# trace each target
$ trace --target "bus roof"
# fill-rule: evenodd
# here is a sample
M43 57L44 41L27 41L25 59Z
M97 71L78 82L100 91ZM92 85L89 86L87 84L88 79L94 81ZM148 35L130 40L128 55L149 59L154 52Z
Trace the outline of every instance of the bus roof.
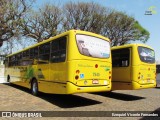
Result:
M127 44L119 46L115 46L110 49L113 50L129 47L138 46L146 47L152 49L153 49L153 48L145 44L142 44L134 43L132 44Z
M41 42L37 43L33 45L23 49L23 50L18 51L12 54L5 56L7 57L20 53L27 50L35 47L45 43L49 42L53 40L64 36L70 34L68 33L74 32L80 34L85 34L93 36L98 37L102 39L104 39L110 41L109 39L101 35L94 33L86 31L79 30L75 30L74 29L67 31L57 35L49 38L49 39L44 40Z

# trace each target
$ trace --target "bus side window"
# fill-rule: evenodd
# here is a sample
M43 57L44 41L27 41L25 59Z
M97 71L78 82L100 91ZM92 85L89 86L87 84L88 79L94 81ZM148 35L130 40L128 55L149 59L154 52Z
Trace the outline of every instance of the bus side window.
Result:
M39 58L38 56L39 62L40 64L44 64L49 62L50 54L50 42L48 43L46 43L39 46ZM40 63L40 61L41 61L41 62Z
M38 47L37 47L30 49L30 59L37 59L38 57Z
M33 63L33 61L31 60L22 60L20 64L22 66L32 65Z
M65 61L66 55L66 37L65 37L59 41L60 48L59 46L60 54L60 61L63 62Z
M50 61L54 63L63 62L65 61L66 57L66 37L61 37L63 38L60 38L56 40L52 41L51 48L51 57Z
M8 57L8 66L12 66L11 57Z
M15 66L15 61L14 63L15 59L15 56L13 56L15 55L11 56L11 66Z
M30 49L30 59L33 59L34 57L34 48Z

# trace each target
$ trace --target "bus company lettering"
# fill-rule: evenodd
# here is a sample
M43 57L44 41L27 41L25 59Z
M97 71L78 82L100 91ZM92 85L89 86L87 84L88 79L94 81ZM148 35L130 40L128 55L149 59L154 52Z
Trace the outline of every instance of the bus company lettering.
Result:
M93 76L100 76L100 73L95 73L94 71Z
M91 65L85 64L87 65L82 64L78 64L78 67L94 67Z

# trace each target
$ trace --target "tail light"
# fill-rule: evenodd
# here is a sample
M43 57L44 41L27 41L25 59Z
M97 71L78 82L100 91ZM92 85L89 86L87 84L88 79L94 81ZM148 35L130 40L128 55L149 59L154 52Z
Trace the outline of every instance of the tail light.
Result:
M79 74L80 72L80 70L76 70L76 74Z
M78 80L79 78L78 74L77 76L76 74L75 79Z
M141 76L141 72L137 73L139 74L138 77L138 79L142 78L139 76Z
M98 68L98 64L97 65L96 63L95 68Z

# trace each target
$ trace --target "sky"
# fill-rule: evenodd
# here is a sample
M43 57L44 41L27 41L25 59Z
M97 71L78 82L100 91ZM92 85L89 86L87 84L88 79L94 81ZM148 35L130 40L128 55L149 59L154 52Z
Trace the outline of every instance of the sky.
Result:
M160 60L160 23L160 0L73 0L71 1L80 2L92 2L92 1L106 7L112 8L119 11L125 12L129 15L134 17L142 26L150 32L150 37L146 43L144 43L152 47L155 51L156 60ZM45 4L46 3L48 3L58 5L62 5L72 0L36 0L36 2L34 6L36 8ZM153 10L152 15L145 15L146 12L150 10L148 9L150 8ZM140 42L135 41L138 43ZM157 13L154 13L155 12Z

